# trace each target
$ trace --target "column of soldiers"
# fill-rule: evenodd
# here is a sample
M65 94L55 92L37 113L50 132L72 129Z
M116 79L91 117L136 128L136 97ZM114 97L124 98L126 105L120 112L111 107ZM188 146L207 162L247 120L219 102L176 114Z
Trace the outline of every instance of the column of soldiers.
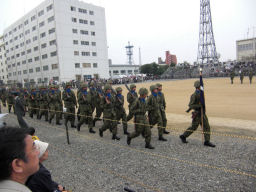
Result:
M69 121L72 128L76 128L79 132L84 124L88 124L89 133L94 134L95 123L100 120L101 115L103 114L103 123L101 128L99 128L99 133L100 137L103 137L103 133L108 129L112 134L112 140L120 140L120 138L117 134L117 126L122 119L123 134L127 135L127 144L131 145L131 140L140 135L142 135L145 139L145 148L154 149L154 148L151 144L151 130L156 124L158 129L158 137L159 141L167 141L163 134L170 134L166 129L167 122L166 113L165 115L166 104L164 95L162 91L162 86L160 83L150 86L150 96L148 96L149 92L146 88L140 88L137 95L135 84L131 84L129 88L126 84L128 90L127 99L129 110L129 114L127 115L124 105L124 97L122 94L122 88L118 86L115 90L111 87L113 82L109 81L103 86L100 82L92 81L88 83L81 83L76 96L75 92L71 89L71 83L66 83L66 84L62 93L57 85L50 85L48 88L44 86L39 87L39 89L34 88L17 90L20 96L24 101L25 108L26 108L30 117L33 118L35 114L37 119L41 119L42 117L51 124L55 116L56 119L56 125L61 125L60 120L63 113L64 115L66 127ZM6 101L10 113L14 103L13 98L11 95L11 90L4 90L2 89L0 97L4 106ZM186 139L201 123L199 118L193 120L192 127L180 137L183 143L187 143ZM196 91L191 99L189 106L194 110L198 110L199 106L195 104L199 103L197 91ZM134 117L135 130L131 133L128 132L127 127L127 122L131 120ZM205 136L205 145L210 146L215 146L210 141L209 134ZM204 118L205 131L209 131L210 128L206 114ZM77 110L78 123L75 126L76 108ZM198 81L195 85L196 89L198 89ZM93 119L93 114L96 109L96 114Z
M233 84L234 83L235 73L236 72L232 71L230 72L230 76L231 84ZM254 73L251 69L248 74L249 79L250 83L251 84L252 84L252 80L254 75ZM244 72L243 71L239 71L239 76L241 84L243 84L244 76Z

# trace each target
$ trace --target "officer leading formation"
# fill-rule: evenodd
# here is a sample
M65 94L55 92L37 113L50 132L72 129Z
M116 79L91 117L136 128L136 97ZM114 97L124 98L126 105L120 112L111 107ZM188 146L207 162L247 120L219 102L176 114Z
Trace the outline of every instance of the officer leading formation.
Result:
M71 128L76 128L78 132L83 129L83 125L88 126L89 133L93 134L97 132L94 129L96 122L102 120L101 116L103 113L103 123L99 130L100 137L103 137L104 131L109 130L112 134L112 140L120 140L118 133L118 125L122 121L123 134L127 136L127 144L130 145L132 140L140 135L145 139L145 148L154 149L151 143L152 128L157 125L159 141L167 141L163 134L170 134L166 129L167 121L165 110L166 110L166 103L164 94L162 91L162 84L158 83L150 86L150 94L148 97L149 91L145 88L139 88L139 97L136 91L136 85L131 83L130 87L125 85L128 90L127 99L129 111L128 116L124 107L125 100L122 94L123 90L120 86L114 90L112 87L112 82L110 79L103 87L103 83L94 81L86 83L80 82L77 92L77 97L72 88L71 83L66 83L62 92L58 85L42 86L38 88L33 87L20 89L13 87L7 90L5 87L1 88L0 96L3 106L7 106L9 113L13 110L15 113L15 106L19 106L16 113L19 123L22 128L28 128L28 126L22 118L27 111L30 118L34 118L41 119L44 115L44 120L52 124L54 117L56 125L61 125L60 121L64 113L64 123L66 127L70 121ZM204 109L202 113L200 101L200 82L196 81L194 85L196 89L190 99L189 108L194 110L192 114L192 125L179 137L183 143L187 143L187 139L203 122L203 128L205 141L204 146L215 147L210 141L210 126ZM134 131L129 134L127 122L134 118ZM75 117L77 116L78 123L75 126ZM95 111L95 118L92 117Z

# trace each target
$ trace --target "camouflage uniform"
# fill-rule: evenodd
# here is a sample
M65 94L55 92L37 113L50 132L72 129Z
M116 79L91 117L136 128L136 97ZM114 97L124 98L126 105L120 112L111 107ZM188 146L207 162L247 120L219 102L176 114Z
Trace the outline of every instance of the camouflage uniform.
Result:
M91 103L92 99L90 94L88 94L87 89L88 86L86 84L82 84L81 86L81 90L78 95L78 100L80 111L81 116L78 124L77 125L77 131L80 131L80 128L83 123L88 122L88 126L90 134L91 133L95 133L95 131L93 129L93 125L92 110Z
M46 87L42 86L39 94L40 109L40 113L39 118L41 119L44 114L45 117L45 121L48 121L48 96L47 92L48 92L46 89Z
M55 89L54 85L52 85L51 84L50 89L48 92L48 96L49 110L50 115L49 119L49 123L51 123L51 122L55 115L56 115L56 123L57 125L61 125L60 122L60 108L62 108L62 105L60 105L60 101L62 104L61 95L59 91L58 93Z
M32 119L33 117L33 115L37 113L37 112L36 108L38 107L36 101L36 94L37 94L34 88L33 87L29 95L28 100L28 105L29 115Z
M252 82L253 74L254 76L252 69L249 73L249 77L250 85Z
M151 131L147 116L146 115L147 110L148 112L148 107L147 102L145 99L146 95L147 97L148 92L146 88L142 88L139 90L140 98L136 98L136 99L132 104L130 108L134 113L135 118L134 119L135 127L135 131L128 135L127 138L127 144L130 145L132 139L139 136L141 134L145 139L146 144L145 147L150 149L154 149L154 147L152 147L150 143L151 141Z
M14 111L14 98L11 92L14 90L8 90L7 97L7 102L9 114L11 112L11 108L13 108Z
M64 115L65 120L65 124L66 126L69 120L71 121L71 126L72 128L76 128L75 124L74 126L75 120L75 108L77 105L76 97L74 92L70 89L71 85L70 83L66 83L66 88L63 92L62 95L62 99L63 99L66 110L66 113Z
M1 100L4 107L6 107L6 102L7 92L5 87L3 87L1 91Z
M240 74L240 78L241 84L243 84L244 74L242 71Z
M198 81L197 80L194 84L196 90L191 96L189 104L189 109L193 109L194 111L192 114L192 125L182 134L184 135L180 135L180 139L181 139L183 143L187 143L186 138L189 137L198 127L200 123L200 125L202 124L201 119L201 109L202 105L200 103L200 82ZM203 113L203 128L204 136L205 140L204 145L212 147L215 147L215 145L210 142L210 127L207 116L206 115L204 110Z
M115 99L111 94L111 86L107 84L104 88L105 92L106 95L101 99L101 106L103 109L103 125L99 130L99 134L102 138L103 136L103 132L108 129L112 132L112 139L115 140L120 140L120 138L116 136L117 134L117 126L115 109L114 107Z
M233 80L235 76L235 72L233 70L230 74L231 84L233 84Z
M116 89L116 93L117 93L115 97L116 97L115 100L115 105L116 119L118 122L121 118L122 120L124 134L128 135L129 133L127 131L127 117L125 109L123 105L124 105L124 96L122 94L122 89L121 87L117 87Z
M96 99L95 98L97 97L97 93L95 87L95 83L92 81L90 84L90 89L89 94L91 98L91 107L92 113L93 113L95 109L97 104L96 103Z
M127 117L127 122L131 120L132 119L134 115L132 110L131 109L132 104L136 99L137 97L138 99L138 96L136 92L136 86L135 84L131 84L130 86L130 90L127 94L127 102L129 103L128 107L129 109L129 113Z
M97 88L96 92L97 90L97 95L95 99L96 107L96 113L95 117L93 121L93 125L95 126L96 121L100 120L101 114L102 116L103 109L101 107L100 103L103 96L102 89L101 90L102 84L98 84Z
M149 110L148 117L149 115L149 121L151 128L156 124L158 125L158 130L159 140L163 141L167 141L163 136L164 129L163 126L163 122L160 110L159 101L157 91L157 87L155 85L151 85L150 87L151 93L147 101L148 102Z

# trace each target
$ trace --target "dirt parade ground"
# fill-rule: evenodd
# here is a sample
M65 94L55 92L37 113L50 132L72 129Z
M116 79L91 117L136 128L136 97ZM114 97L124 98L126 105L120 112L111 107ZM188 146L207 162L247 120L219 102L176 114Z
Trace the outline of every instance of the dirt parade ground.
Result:
M71 144L67 145L65 129L62 122L62 126L56 126L55 121L51 124L42 120L31 119L26 113L25 119L29 125L35 127L37 136L43 141L49 142L49 158L44 164L52 172L53 179L74 192L88 192L102 191L107 192L124 191L124 186L137 192L154 191L164 192L179 191L230 191L234 192L238 191L251 192L256 191L256 82L250 85L248 77L244 78L244 83L240 84L239 78L236 77L232 86L229 78L209 79L204 79L206 104L206 109L212 133L211 140L217 146L213 148L205 147L202 143L201 127L187 139L189 143L183 145L179 137L191 123L191 114L185 112L188 107L190 96L195 90L193 86L195 79L183 80L161 81L167 104L167 114L169 135L164 136L169 140L165 142L158 141L157 127L152 128L152 144L155 150L144 149L144 139L140 137L133 139L129 147L126 143L126 138L122 130L122 124L118 124L118 135L122 140L113 142L109 131L104 132L104 138L99 137L98 129L102 126L102 122L96 122L96 134L90 134L87 125L82 125L80 133L70 127L69 131ZM11 113L6 118L7 125L18 125L15 115ZM137 83L137 92L140 87L148 87L158 81L153 82ZM134 128L132 119L129 123L128 131L132 132ZM122 85L124 95L126 100L127 89ZM6 112L6 107L1 111Z

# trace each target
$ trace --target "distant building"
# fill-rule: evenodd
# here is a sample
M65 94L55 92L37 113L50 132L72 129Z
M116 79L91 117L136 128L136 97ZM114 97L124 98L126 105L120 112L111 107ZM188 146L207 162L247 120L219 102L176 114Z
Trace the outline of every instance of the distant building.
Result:
M159 58L158 56L158 64L165 64L165 63L160 56Z
M140 73L139 69L140 67L140 65L121 65L123 64L115 65L111 65L113 64L109 65L109 75L112 79L114 76L123 75L135 75Z
M177 59L176 55L169 54L171 53L168 51L166 51L166 58L165 62L169 67L173 62L176 66L177 64Z
M236 51L237 61L249 61L256 60L256 38L250 38L252 39L248 39L240 40L236 41Z
M0 82L3 83L7 83L7 77L8 79L7 72L6 62L5 55L5 45L4 41L3 36L0 36Z
M12 82L24 82L47 83L52 80L63 82L74 80L82 80L94 77L105 78L109 77L109 70L107 48L105 13L104 8L76 0L46 0L39 5L10 26L4 30L4 35L5 49L8 72L8 79Z

